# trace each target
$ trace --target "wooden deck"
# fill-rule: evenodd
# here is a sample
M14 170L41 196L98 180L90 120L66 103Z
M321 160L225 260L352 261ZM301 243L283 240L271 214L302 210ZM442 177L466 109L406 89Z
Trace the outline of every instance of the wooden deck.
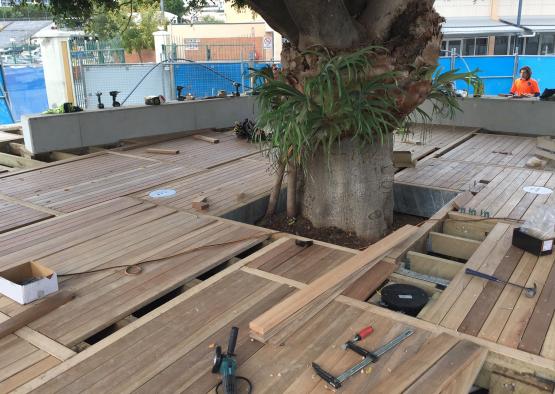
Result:
M553 195L539 195L523 192L523 185L555 187L554 173L522 167L532 151L530 139L482 134L473 129L436 127L423 145L420 128L403 142L396 140L396 149L411 151L419 160L416 167L398 172L395 181L425 187L475 191L450 204L386 254L376 265L328 303L277 345L250 339L248 324L284 300L317 282L360 252L316 241L311 247L298 246L294 237L218 217L267 197L273 181L266 159L259 152L259 147L236 139L230 132L219 133L203 130L200 134L221 140L215 144L188 136L128 141L124 149L102 151L28 170L0 175L0 270L34 259L56 270L60 276L60 288L73 291L77 298L0 340L0 392L213 392L219 377L210 373L214 344L226 345L231 325L239 326L238 373L252 380L255 392L326 393L331 389L315 375L309 363L315 362L336 375L361 359L339 346L370 322L376 331L360 345L373 350L409 328L415 333L369 368L345 382L343 392L418 393L448 392L466 394L474 383L501 394L508 384L523 392L552 392L555 387L555 330L554 307L555 255L538 258L510 246L512 224L500 223L492 217L524 218L538 205L555 203ZM379 306L381 285L389 283L418 284L432 299L416 319ZM537 297L527 299L520 290L463 274L466 266L526 285L537 283ZM0 322L29 309L0 296ZM452 211L457 207L489 212L490 220L480 220ZM448 281L445 287L407 275L404 269ZM175 196L155 199L148 196L152 190L175 189ZM192 200L205 196L210 207L202 212L191 208ZM147 153L148 148L180 150L178 155ZM143 270L139 275L127 275L123 267L139 264Z

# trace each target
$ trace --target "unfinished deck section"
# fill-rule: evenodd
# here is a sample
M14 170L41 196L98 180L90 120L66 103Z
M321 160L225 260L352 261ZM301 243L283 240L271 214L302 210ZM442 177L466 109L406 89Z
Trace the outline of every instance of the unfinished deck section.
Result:
M8 201L4 201L0 199L0 233L2 233L15 229L47 219L54 216L52 213L34 209L24 205Z
M173 207L193 213L200 213L221 216L243 221L247 221L247 217L236 217L241 215L240 211L245 209L249 205L260 201L265 205L267 197L274 183L274 175L270 170L268 162L263 160L255 160L247 158L220 165L212 169L167 183L157 185L155 189L168 189L175 190L175 195L162 198L154 198L149 195L153 188L136 194L134 196L156 204ZM200 198L205 198L208 205L207 209L196 209L192 206L192 202ZM259 210L264 213L264 206ZM255 217L259 215L245 215Z
M555 255L551 255L539 257L523 251L511 245L512 233L512 226L505 224L497 224L464 266L527 287L537 286L537 295L528 298L523 290L516 287L489 281L468 275L462 270L457 274L438 299L421 313L419 317L434 324L509 347L544 357L547 364L555 365L555 319L553 319L555 307Z
M412 159L419 160L433 153L438 152L451 146L471 138L476 131L480 130L477 128L453 126L431 125L417 124L411 126L407 133L402 135L394 134L394 151L407 151L411 152Z
M410 212L411 207L425 207L421 214L429 212L425 208L430 206L436 209L459 192L468 190L480 195L467 207L492 217L508 217L520 219L532 204L536 196L532 196L521 189L525 186L548 186L553 184L553 170L536 170L524 167L528 160L534 156L537 140L532 137L500 135L481 132L472 134L455 142L451 146L433 153L418 161L415 168L404 169L395 175L395 189L398 193L395 202L402 212L417 214L419 212ZM486 195L491 196L483 203L482 201Z
M487 348L418 326L418 320L411 318L416 324L375 313L372 306L345 297L330 304L290 337L284 345L277 347L250 340L248 333L249 322L296 291L302 283L274 274L264 277L267 272L254 267L281 266L297 256L297 263L318 270L314 265L317 256L327 252L332 255L337 249L319 244L307 248L299 247L289 239L283 238L207 280L154 311L54 368L22 387L21 391L51 392L80 390L84 387L97 392L208 392L217 385L218 377L210 373L214 344L226 344L231 325L239 327L237 354L239 365L238 374L249 378L257 392L329 392L324 382L314 375L309 363L315 361L335 375L359 361L360 357L351 352L341 350L339 345L347 340L361 327L372 323L376 331L360 345L370 349L377 348L409 328L415 333L361 374L357 374L346 382L343 390L347 392L367 391L401 372L410 374L396 389L382 384L380 392L420 392L426 388L441 389L463 394L467 392L486 359ZM350 255L345 250L336 255L339 260ZM461 360L455 369L452 360ZM422 360L418 363L414 362L415 357ZM298 257L302 252L307 258Z
M268 232L263 229L240 227L211 218L201 218L166 207L159 207L152 204L124 198L74 214L61 217L17 230L0 237L0 244L4 253L0 260L0 270L28 261L39 261L57 272L60 277L60 289L69 289L77 293L78 297L64 306L33 322L31 328L67 346L75 345L130 314L152 301L188 282L246 250L265 240ZM0 302L0 311L10 316L15 315L26 308L2 296ZM118 267L139 264L143 271L138 275L126 275L121 268L83 274L79 272L100 270L107 267ZM213 243L222 245L206 248L202 246Z

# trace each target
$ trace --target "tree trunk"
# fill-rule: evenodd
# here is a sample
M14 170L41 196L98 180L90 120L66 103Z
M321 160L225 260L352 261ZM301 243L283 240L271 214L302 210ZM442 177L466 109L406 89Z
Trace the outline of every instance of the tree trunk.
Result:
M332 148L328 162L323 152L319 151L307 164L302 193L302 214L317 227L327 227L334 226L348 232L354 232L361 238L371 242L379 240L390 230L393 220L393 180L394 170L392 158L392 137L385 144L376 143L362 147L356 142L346 138Z
M270 218L275 212L281 189L283 178L285 171L285 163L280 163L277 170L275 183L270 195L267 210L265 215L265 219Z
M288 164L287 173L287 217L292 218L297 217L297 169L295 165L293 160L290 160Z

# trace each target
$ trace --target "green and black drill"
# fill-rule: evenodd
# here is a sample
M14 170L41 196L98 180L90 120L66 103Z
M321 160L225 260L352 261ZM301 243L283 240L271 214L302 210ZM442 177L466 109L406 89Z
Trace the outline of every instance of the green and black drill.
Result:
M221 346L216 346L214 359L214 363L212 369L212 373L219 374L223 377L216 387L216 392L218 392L219 387L223 385L224 394L237 394L237 380L244 380L248 385L247 393L251 393L252 389L252 384L246 377L236 376L237 364L235 357L235 350L239 329L236 327L232 327L230 334L227 353L222 353L222 349Z

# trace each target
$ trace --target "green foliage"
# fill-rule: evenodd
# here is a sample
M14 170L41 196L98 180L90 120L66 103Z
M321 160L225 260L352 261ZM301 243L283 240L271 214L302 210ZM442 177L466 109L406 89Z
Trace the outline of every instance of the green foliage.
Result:
M165 11L172 13L176 15L180 18L184 15L185 11L185 6L183 0L164 0L164 7Z
M56 22L67 26L83 26L96 14L96 10L102 9L111 11L128 8L132 4L135 9L144 5L150 5L159 4L159 0L62 0L50 0L48 7L49 12L53 14ZM170 4L165 6L166 10L180 16L193 10L212 5L212 0L185 0L184 7L182 12L174 12L170 10L171 4L179 0L165 0ZM246 0L228 0L236 7L246 7ZM21 0L25 3L29 3L36 2L40 4L44 4L44 0Z
M222 23L226 23L223 21L218 19L211 15L204 15L200 20L201 23L213 24Z
M48 12L47 7L41 4L23 3L25 4L15 4L9 7L0 7L0 17L10 19L46 19L52 17Z
M477 74L479 70L475 70L470 72L464 72L460 73L458 69L443 72L440 68L439 70L432 70L433 75L431 77L432 89L428 96L428 100L432 103L432 111L430 114L426 113L419 108L416 109L415 113L419 114L424 121L431 121L434 116L448 117L452 119L455 115L456 111L460 111L461 109L456 98L454 86L457 81L465 82L469 85L482 86L483 91L483 83Z
M380 48L370 47L348 54L332 57L325 53L317 53L321 61L319 74L307 78L304 82L304 92L299 91L291 86L282 78L274 80L266 69L254 73L255 77L264 79L265 83L257 89L259 94L258 99L261 111L258 122L258 127L273 130L271 144L279 162L292 159L301 164L321 146L327 154L333 145L343 138L357 138L362 144L367 143L383 142L387 134L399 126L401 121L395 116L395 99L388 93L397 90L395 82L397 74L390 72L375 76L368 76L372 66L370 56Z
M152 34L156 31L161 23L161 18L158 6L157 4L141 4L138 9L127 7L129 8L108 9L106 8L98 9L94 16L85 24L85 29L87 33L95 36L101 40L108 40L114 38L120 38L123 46L126 51L130 53L136 51L140 57L141 50L154 48L154 38Z
M131 20L128 27L122 32L121 37L123 46L128 53L135 51L140 55L141 51L144 49L154 49L154 40L153 33L158 30L158 26L160 23L160 15L158 7L155 5L146 5L137 10L140 14L140 21L135 21Z

